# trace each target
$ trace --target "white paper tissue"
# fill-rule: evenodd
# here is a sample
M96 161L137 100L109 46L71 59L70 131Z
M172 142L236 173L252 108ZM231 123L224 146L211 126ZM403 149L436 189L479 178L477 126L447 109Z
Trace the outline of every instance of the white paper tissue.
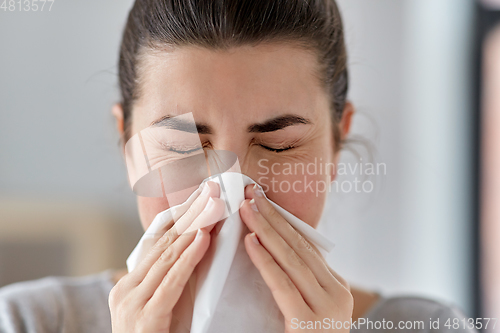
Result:
M172 324L173 333L189 332L196 333L217 333L284 332L284 322L283 317L268 287L246 253L243 238L249 231L241 220L238 211L240 204L244 199L244 186L257 183L245 175L233 172L225 172L205 179L200 185L200 190L204 182L210 180L220 184L221 192L220 198L226 201L227 219L215 227L221 229L212 239L210 247L195 271L174 310L174 318ZM182 216L196 198L195 192L185 202L160 213L155 218L127 260L127 267L129 272L134 269L161 235L160 231L168 224ZM323 255L331 251L334 244L313 228L270 200L269 201L287 221L307 239L316 246Z

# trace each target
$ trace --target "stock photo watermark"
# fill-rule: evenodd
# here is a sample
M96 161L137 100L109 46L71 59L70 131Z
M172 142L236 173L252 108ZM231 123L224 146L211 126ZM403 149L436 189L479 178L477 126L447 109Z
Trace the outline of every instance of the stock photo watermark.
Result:
M270 163L269 159L260 159L258 162L258 181L262 186L265 192L298 193L314 193L318 196L323 193L337 192L340 193L372 193L375 187L373 177L384 176L387 174L387 167L385 163L379 163L363 162L361 158L358 162L341 163L323 162L322 158L315 158L313 162L306 163L300 162ZM340 180L337 179L331 180L331 175L342 176L348 176L351 178Z
M322 320L300 320L294 317L291 321L291 329L294 330L312 329L333 330L359 329L380 330L407 330L411 331L422 330L439 330L445 328L449 330L480 329L496 329L497 318L431 318L427 321L422 320L406 321L401 320L396 322L384 318L381 320L371 320L368 318L359 318L355 321L341 321L330 318L325 318Z
M42 12L51 11L53 5L56 0L0 0L1 5L0 6L0 11L9 12Z

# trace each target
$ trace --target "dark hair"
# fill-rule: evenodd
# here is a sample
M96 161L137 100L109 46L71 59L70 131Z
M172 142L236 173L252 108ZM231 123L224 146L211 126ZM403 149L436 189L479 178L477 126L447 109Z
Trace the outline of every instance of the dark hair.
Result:
M294 43L317 52L323 82L331 99L331 114L334 125L340 120L346 100L348 85L347 59L342 20L337 6L334 0L136 0L129 14L122 40L119 59L119 79L124 117L125 138L129 138L131 111L134 101L138 98L139 90L137 86L138 64L141 52L148 48L154 49L166 45L178 46L196 45L214 49L223 49L239 45L278 41ZM341 143L338 127L333 125L335 144L339 150Z

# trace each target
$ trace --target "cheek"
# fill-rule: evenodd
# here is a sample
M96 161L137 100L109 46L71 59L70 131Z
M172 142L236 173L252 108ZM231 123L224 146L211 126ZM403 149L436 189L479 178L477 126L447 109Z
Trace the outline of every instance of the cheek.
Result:
M326 198L326 194L330 178L326 175L314 174L303 174L285 175L277 173L265 176L261 176L258 181L263 187L266 192L266 196L271 200L313 227L317 227L321 216Z
M145 231L149 226L157 214L169 208L169 204L167 198L155 198L141 197L137 197L137 199L139 214L142 225Z
M146 230L155 218L157 214L174 206L182 203L187 200L192 193L198 188L198 186L194 186L174 193L167 194L167 198L156 198L142 197L138 196L137 198L139 214L143 228Z
M247 169L247 174L262 186L268 198L313 227L317 226L321 217L326 199L332 179L333 164L329 154L321 149L316 150L312 147L307 147L307 149L302 149L287 157L269 156L265 158L257 158L258 162L252 163L255 167Z
M293 155L283 156L270 155L262 156L253 156L252 168L246 168L247 174L262 186L268 198L305 222L316 228L320 220L326 200L328 192L331 188L332 177L335 169L333 156L330 152L328 142L316 142L297 150Z

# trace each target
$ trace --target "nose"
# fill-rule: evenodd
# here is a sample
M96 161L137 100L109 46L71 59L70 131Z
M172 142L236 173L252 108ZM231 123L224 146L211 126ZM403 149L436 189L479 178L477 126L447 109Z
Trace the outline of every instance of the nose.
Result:
M218 137L212 141L211 145L214 150L230 152L229 154L220 153L221 157L228 156L234 154L237 158L237 162L242 173L246 173L248 166L247 167L248 159L248 152L250 148L250 143L249 139L241 135L236 134L233 132L225 134L218 135Z

